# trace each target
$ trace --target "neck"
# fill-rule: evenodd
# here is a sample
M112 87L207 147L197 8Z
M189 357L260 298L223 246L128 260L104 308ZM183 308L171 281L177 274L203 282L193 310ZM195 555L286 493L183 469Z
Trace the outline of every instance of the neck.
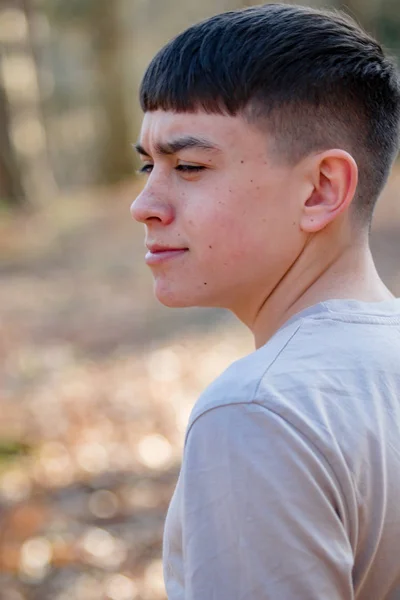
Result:
M286 321L299 312L320 302L332 299L353 299L366 302L380 302L394 297L379 277L370 251L367 234L357 242L333 243L330 235L322 232L317 236L313 236L276 286L269 292L258 307L246 319L240 318L251 330L255 339L256 349L265 344Z

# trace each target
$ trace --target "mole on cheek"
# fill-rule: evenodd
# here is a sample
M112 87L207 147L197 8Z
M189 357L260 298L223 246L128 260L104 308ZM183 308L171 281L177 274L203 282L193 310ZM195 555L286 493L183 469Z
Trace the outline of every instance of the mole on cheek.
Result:
M209 248L212 249L212 247L213 246L209 245Z

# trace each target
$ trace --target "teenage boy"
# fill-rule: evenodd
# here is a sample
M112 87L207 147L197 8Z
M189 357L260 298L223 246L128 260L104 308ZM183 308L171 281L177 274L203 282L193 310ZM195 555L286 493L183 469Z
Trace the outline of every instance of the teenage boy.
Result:
M376 272L368 242L371 217L398 150L400 91L397 70L380 45L345 15L296 6L273 4L218 15L187 29L158 53L146 71L141 88L141 103L145 114L138 148L148 180L132 207L133 217L146 225L147 263L153 272L156 298L170 307L204 306L229 308L253 332L257 351L235 363L202 394L189 418L180 477L166 518L163 553L166 586L169 600L400 600L400 300L394 298Z

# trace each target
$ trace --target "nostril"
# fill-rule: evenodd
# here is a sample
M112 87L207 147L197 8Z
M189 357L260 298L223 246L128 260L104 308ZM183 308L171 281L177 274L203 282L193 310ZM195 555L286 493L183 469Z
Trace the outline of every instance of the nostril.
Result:
M131 214L133 219L142 223L156 222L166 225L172 222L174 218L174 208L169 202L159 198L156 198L152 195L143 193L137 197L131 206Z
M131 205L130 209L131 217L136 221L144 223L149 215L149 210L145 203L141 202L139 196Z

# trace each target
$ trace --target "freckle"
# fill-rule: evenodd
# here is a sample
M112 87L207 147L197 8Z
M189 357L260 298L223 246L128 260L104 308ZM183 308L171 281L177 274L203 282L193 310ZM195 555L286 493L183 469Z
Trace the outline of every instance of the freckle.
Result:
M244 164L244 160L241 160L241 164Z
M207 282L204 282L204 285L207 285Z
M209 245L209 248L212 249L212 247L213 246Z
M253 183L253 180L250 180L251 183Z

